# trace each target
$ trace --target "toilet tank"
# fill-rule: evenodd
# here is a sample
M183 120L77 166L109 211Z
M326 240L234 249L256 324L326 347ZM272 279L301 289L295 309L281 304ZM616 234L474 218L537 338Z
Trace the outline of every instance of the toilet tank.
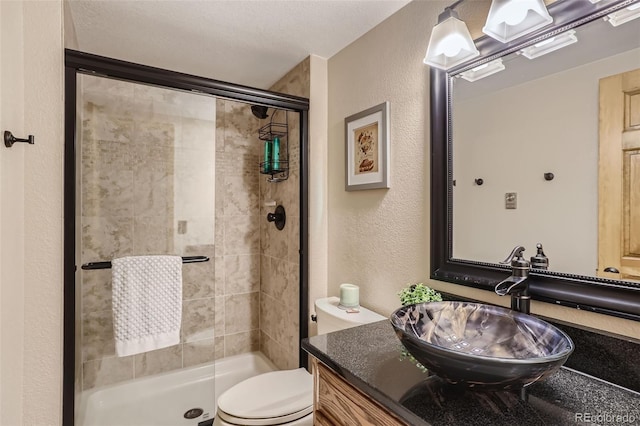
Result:
M361 306L358 313L350 313L346 310L339 308L338 306L340 299L337 297L329 297L315 300L315 306L317 321L317 326L318 334L324 334L365 324L388 319L385 317Z

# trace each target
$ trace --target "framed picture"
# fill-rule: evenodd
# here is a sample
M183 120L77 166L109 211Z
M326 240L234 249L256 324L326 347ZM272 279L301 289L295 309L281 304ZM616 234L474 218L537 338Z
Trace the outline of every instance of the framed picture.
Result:
M388 123L389 109L389 101L378 105L348 117L345 120L346 164L345 190L349 191L370 189L389 188L389 127Z

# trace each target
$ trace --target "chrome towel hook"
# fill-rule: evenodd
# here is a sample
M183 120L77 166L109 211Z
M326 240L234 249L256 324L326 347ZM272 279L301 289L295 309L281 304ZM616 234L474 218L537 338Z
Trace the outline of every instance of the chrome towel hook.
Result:
M18 142L22 142L26 143L33 144L35 143L33 135L29 135L27 139L16 138L10 131L4 131L4 140L5 146L9 148L13 146L14 143Z

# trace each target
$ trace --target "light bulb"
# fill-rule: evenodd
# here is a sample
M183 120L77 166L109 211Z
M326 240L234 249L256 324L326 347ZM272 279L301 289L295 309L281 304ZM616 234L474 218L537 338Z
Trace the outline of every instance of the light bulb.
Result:
M457 15L451 10L446 10L439 16L439 23L433 29L430 38L426 54L423 62L428 65L441 69L449 69L466 61L478 56L479 52L475 46L468 29L465 23L457 18Z
M450 34L443 39L440 43L437 50L443 54L448 57L454 57L458 55L466 44L464 37L459 34L455 33L456 34Z
M495 39L505 43L530 33L551 23L553 19L549 14L546 8L543 0L492 0L486 23L482 30L486 34Z
M512 2L505 5L499 12L500 12L497 16L499 20L504 22L508 25L513 26L517 25L524 21L529 11L529 8L524 8L516 2Z
M551 38L544 40L535 44L534 46L537 47L542 47L544 46L552 43L555 42L556 38L557 37L551 37Z

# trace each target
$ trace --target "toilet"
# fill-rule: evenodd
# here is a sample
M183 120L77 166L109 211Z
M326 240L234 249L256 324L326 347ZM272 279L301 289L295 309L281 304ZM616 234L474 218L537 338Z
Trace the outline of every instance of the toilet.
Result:
M303 367L298 369L269 372L245 380L229 389L219 397L214 426L265 426L270 425L309 426L313 425L313 378ZM339 297L329 297L315 300L318 334L324 334L386 319L385 317L362 307L359 308L359 312L349 312L338 307Z

